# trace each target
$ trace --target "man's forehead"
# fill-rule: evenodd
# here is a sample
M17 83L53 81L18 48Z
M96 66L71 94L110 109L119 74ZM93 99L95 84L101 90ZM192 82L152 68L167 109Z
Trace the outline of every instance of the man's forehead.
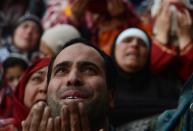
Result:
M104 59L98 51L92 47L84 44L82 43L77 43L72 45L71 45L65 48L57 55L55 60L54 65L61 62L66 60L69 61L86 61L84 60L88 61L92 61L95 62L99 64L101 63L102 64L104 63Z

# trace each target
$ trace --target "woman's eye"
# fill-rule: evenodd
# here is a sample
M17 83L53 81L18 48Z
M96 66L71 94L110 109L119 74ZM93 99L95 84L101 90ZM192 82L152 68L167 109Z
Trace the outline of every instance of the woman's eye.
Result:
M34 76L29 80L34 83L38 83L42 81L43 79L43 77L39 76Z

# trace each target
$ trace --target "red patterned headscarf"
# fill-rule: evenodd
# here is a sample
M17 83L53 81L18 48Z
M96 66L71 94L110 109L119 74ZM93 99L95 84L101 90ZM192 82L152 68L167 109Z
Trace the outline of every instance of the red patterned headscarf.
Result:
M14 93L13 99L14 103L13 116L15 120L15 126L19 128L20 128L21 124L21 121L25 119L26 118L28 114L30 109L27 108L24 104L24 97L25 87L28 81L32 74L39 70L40 69L49 65L50 61L50 59L48 58L42 58L44 59L40 59L36 61L30 66L28 68L23 75L21 79L18 84Z

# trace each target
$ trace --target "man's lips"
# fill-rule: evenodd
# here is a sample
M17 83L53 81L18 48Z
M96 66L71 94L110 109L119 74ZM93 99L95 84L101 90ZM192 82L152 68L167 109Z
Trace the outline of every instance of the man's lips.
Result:
M61 94L61 99L69 100L69 99L73 100L72 99L76 100L74 99L87 99L89 97L89 93L85 92L86 91L74 90L68 90L64 92Z

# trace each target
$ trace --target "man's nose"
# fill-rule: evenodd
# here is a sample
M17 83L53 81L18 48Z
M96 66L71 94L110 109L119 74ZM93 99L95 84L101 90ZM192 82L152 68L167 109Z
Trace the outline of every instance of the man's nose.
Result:
M81 74L77 69L72 69L74 70L71 70L67 77L67 85L70 86L79 86L83 85L83 82Z

